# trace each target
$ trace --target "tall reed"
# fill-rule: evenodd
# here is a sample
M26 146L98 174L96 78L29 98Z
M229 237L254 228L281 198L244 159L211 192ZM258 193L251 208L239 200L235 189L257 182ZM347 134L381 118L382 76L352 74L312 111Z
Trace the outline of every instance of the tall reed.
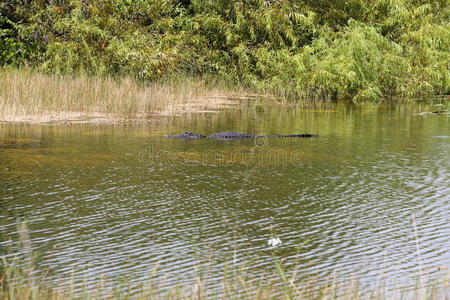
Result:
M225 267L221 278L208 279L208 261L212 258L207 258L206 270L201 270L190 284L179 285L167 288L165 282L153 279L165 271L158 268L154 268L148 279L132 286L129 282L113 285L104 278L91 281L87 278L82 284L73 278L66 278L59 284L55 284L45 275L40 275L33 264L31 249L32 245L26 224L20 224L18 228L20 243L24 255L7 259L3 257L0 261L2 265L0 277L0 300L28 299L32 300L47 299L69 300L76 299L324 299L336 299L349 300L368 299L379 300L388 299L392 300L403 299L450 299L450 276L437 276L433 281L425 282L421 277L415 286L402 287L382 279L378 279L369 286L365 285L358 279L340 278L336 275L327 279L312 277L306 280L300 280L297 272L287 272L281 260L274 258L273 273L264 274L258 279L251 272L251 263L246 264L242 267Z
M153 281L150 275L149 280L144 280L136 285L129 282L124 282L114 285L105 278L92 281L88 278L81 283L71 278L66 278L56 284L44 276L32 275L17 262L9 262L3 259L2 263L5 267L3 274L0 274L0 300L27 299L33 300L48 299L59 299L63 300L82 299L319 299L323 300L327 299L356 300L361 299L381 300L414 299L418 300L427 299L449 299L450 293L450 279L449 275L437 278L423 285L419 282L414 286L404 287L390 283L380 279L368 286L355 279L331 278L327 280L311 279L304 283L297 279L295 274L287 273L277 262L274 267L274 273L257 279L254 278L241 269L235 271L225 270L223 277L215 282L206 279L201 275L193 279L190 284L179 285L167 288L163 281ZM160 274L164 270L154 270Z
M222 106L230 103L229 98L236 98L236 92L220 86L214 86L205 80L199 79L195 80L185 77L174 77L164 81L159 81L146 85L129 78L95 77L84 75L71 76L49 75L35 72L29 69L0 69L0 120L13 121L27 120L27 117L34 116L37 121L65 120L85 118L91 119L100 118L112 120L125 119L147 119L160 115L177 114L189 111L193 112L218 109Z

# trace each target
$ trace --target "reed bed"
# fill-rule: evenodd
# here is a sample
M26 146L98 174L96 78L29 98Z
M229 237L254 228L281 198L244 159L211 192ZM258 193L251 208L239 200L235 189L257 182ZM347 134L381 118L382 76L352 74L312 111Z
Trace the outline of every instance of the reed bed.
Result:
M54 300L91 299L233 299L303 299L326 300L336 299L345 300L392 300L409 299L420 300L429 299L446 300L450 299L450 273L442 273L426 278L420 271L414 275L417 279L415 284L393 282L388 273L384 274L368 284L363 282L356 277L350 278L334 274L327 278L316 276L302 277L297 271L287 271L283 264L283 260L276 258L276 247L272 248L273 254L273 267L271 271L261 273L253 269L250 261L238 266L231 264L224 267L220 276L210 270L212 255L208 255L196 269L195 276L181 284L168 283L163 269L155 266L147 278L139 282L131 281L111 281L105 277L80 280L75 276L55 280L36 267L29 232L26 223L20 223L18 227L20 254L14 256L4 255L0 259L0 300L27 299L31 300L48 299Z
M12 69L0 69L0 121L41 123L46 122L108 122L132 120L146 120L163 115L176 115L184 113L213 112L232 106L238 105L242 99L242 91L232 91L225 87L208 82L203 79L192 79L184 77L172 78L168 80L144 84L129 78L95 77L84 75L71 76L51 75L42 74L29 69Z
M407 287L390 283L380 279L369 286L363 284L357 279L346 280L335 278L324 280L311 279L304 283L296 279L296 274L286 273L279 263L275 263L274 273L256 280L247 274L245 270L225 270L222 278L213 282L200 275L189 284L175 286L167 288L164 282L152 280L153 275L137 284L125 282L113 285L104 278L98 279L93 282L87 279L82 282L69 278L53 283L42 275L34 275L33 269L17 263L8 264L3 260L4 271L0 276L0 300L28 299L32 300L47 299L58 299L62 300L81 299L242 299L309 299L326 300L330 299L353 300L365 299L378 300L393 300L408 299L421 300L428 299L445 300L450 299L450 276L444 276L438 277L426 284L419 280L416 285ZM154 270L159 273L164 271Z

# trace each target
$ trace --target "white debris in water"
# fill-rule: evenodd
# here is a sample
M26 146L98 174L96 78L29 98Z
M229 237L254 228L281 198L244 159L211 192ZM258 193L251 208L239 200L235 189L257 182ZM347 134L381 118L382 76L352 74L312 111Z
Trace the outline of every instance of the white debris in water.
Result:
M273 237L268 240L268 245L271 247L277 247L282 245L282 242L280 238L278 237Z

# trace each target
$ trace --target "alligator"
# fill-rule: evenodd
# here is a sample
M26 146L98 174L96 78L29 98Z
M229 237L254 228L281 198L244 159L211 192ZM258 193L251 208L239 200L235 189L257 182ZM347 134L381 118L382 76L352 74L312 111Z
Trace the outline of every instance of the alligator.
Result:
M171 138L176 138L189 140L192 139L201 139L205 138L218 139L232 139L255 138L292 138L296 137L301 138L316 137L319 135L306 133L300 134L286 134L264 135L257 135L244 133L234 132L220 132L212 134L207 136L200 134L189 132L185 132L178 135L168 136L166 137Z

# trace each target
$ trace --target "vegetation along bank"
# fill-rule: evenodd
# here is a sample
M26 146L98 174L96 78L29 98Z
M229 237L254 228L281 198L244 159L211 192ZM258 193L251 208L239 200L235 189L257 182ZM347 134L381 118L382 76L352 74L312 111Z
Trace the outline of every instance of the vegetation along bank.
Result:
M54 74L70 74L131 77L145 83L166 79L180 74L187 78L208 78L289 99L331 101L396 100L450 94L450 57L450 9L447 0L376 0L372 1L350 0L299 1L287 0L136 0L74 0L40 1L9 0L0 2L0 65L26 66L39 71Z

